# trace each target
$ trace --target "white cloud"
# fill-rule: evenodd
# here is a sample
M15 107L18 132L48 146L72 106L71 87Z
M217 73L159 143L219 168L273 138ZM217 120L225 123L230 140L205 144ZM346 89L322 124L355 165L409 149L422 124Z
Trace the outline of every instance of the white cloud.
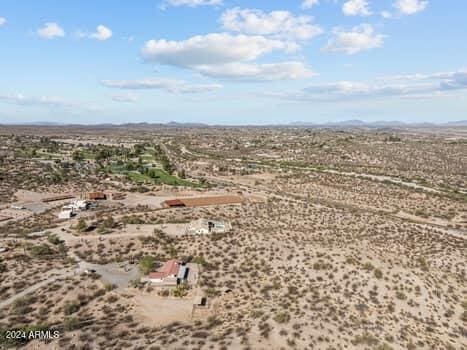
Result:
M399 10L399 12L406 15L410 15L423 11L427 7L428 3L428 1L420 0L398 0L394 3L394 7Z
M319 0L304 0L301 5L302 8L305 9L310 9L314 6L319 4Z
M416 81L435 81L440 90L454 90L463 89L467 88L467 69L461 69L461 70L450 72L442 72L430 74L422 74L402 75L387 77L383 77L379 80L390 81L401 81L405 83Z
M366 0L349 0L343 4L342 10L345 15L348 16L369 16L372 14L370 10L368 1Z
M175 7L182 6L196 7L201 6L215 6L222 5L223 1L221 0L167 0L162 4L162 8L165 8L165 6L177 6Z
M334 37L329 40L327 44L323 49L326 52L343 52L347 54L352 55L362 51L377 48L381 48L383 45L385 36L380 34L376 34L373 27L368 24L363 24L358 26L353 27L351 31L347 31L337 28L333 30Z
M133 94L117 94L111 96L112 100L116 102L130 103L134 103L138 101L139 99L139 97Z
M324 94L327 96L332 96L336 95L346 97L358 96L393 95L399 95L407 93L411 91L421 92L422 88L420 87L413 87L411 88L402 84L385 84L377 85L359 82L342 81L340 82L323 85L310 86L310 87L304 89L305 92L312 94L317 94L319 95Z
M92 38L96 39L100 41L104 41L107 40L112 37L112 30L105 26L101 24L102 25L98 25L96 29L96 32L90 34L89 37Z
M301 62L284 62L259 64L252 62L264 55L275 51L292 52L298 49L298 45L289 42L258 35L234 35L226 33L215 33L202 36L197 36L181 41L151 40L146 43L142 50L142 55L146 62L150 62L190 69L206 76L224 79L231 79L247 81L260 81L292 79L296 79L313 76L313 72Z
M59 97L51 96L42 96L40 97L26 96L22 94L14 94L12 95L0 95L0 102L24 106L41 107L48 107L70 109L80 109L84 108L87 109L88 107L81 103L65 100Z
M250 61L254 60L260 56L276 50L290 51L298 48L296 45L277 40L270 39L260 36L233 35L225 33L213 33L205 35L195 36L183 41L151 40L147 42L142 49L141 53L145 61L187 68L193 68L200 65L222 64L240 61Z
M450 91L467 90L467 70L461 70L453 72L446 72L426 75L418 74L377 78L376 82L359 82L343 81L325 84L316 85L312 85L300 90L296 91L269 93L263 94L266 96L301 101L323 101L321 102L349 99L382 98L394 97L407 99L416 98L428 98L434 96L446 96ZM402 81L397 83L393 83L396 80Z
M381 17L385 18L383 19L388 19L393 17L392 13L388 11L383 11L379 14L381 14Z
M41 38L48 39L52 39L65 36L65 32L62 27L60 27L57 23L51 22L47 22L43 27L38 29L37 33Z
M308 40L324 32L319 26L312 24L312 18L308 16L295 16L291 13L287 11L273 11L268 13L255 9L241 9L237 7L226 11L222 14L220 20L223 26L227 30L252 35L260 35L273 36L277 38L285 38L291 40Z
M4 26L7 22L6 18L2 17L0 17L0 27Z
M105 80L101 82L105 87L113 88L135 90L155 89L164 90L168 92L177 94L210 92L222 88L222 85L216 84L191 84L185 81L181 80L158 78L149 78L151 79L133 80L123 80L119 81L109 80Z
M220 65L208 65L198 67L198 71L202 74L211 77L221 79L227 79L243 81L270 81L279 80L300 79L312 77L316 75L311 69L301 62L289 61L291 62L285 62L265 64L231 63Z
M440 84L441 88L445 90L449 90L466 89L467 87L467 71L458 71L460 72L456 72L449 76L443 79Z

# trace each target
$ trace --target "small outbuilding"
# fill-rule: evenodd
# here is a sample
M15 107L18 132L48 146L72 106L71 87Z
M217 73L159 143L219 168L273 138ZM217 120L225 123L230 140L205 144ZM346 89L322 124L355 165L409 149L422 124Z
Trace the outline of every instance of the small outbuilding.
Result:
M231 227L230 223L222 221L210 220L204 219L200 219L192 222L188 227L186 233L189 234L201 235L217 233L225 233L230 231Z
M76 200L78 201L74 201L67 205L62 208L65 210L85 210L89 209L90 205L90 204L88 201L84 200Z
M207 298L205 297L200 296L196 296L193 303L195 305L193 306L202 307L206 307L207 305Z
M90 200L103 200L107 199L107 197L105 193L101 191L93 191L95 192L90 192L87 194L87 198Z
M64 220L72 218L75 214L74 214L73 210L63 210L58 214L58 218L61 220Z

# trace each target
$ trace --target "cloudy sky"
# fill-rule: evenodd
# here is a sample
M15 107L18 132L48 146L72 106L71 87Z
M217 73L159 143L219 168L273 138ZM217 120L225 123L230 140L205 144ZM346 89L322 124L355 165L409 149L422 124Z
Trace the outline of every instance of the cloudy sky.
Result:
M320 122L359 119L368 121L387 120L442 122L467 119L467 2L456 0L203 0L69 0L0 0L0 122L44 121L81 123L170 122L202 122L214 124L247 124L286 123L295 121Z

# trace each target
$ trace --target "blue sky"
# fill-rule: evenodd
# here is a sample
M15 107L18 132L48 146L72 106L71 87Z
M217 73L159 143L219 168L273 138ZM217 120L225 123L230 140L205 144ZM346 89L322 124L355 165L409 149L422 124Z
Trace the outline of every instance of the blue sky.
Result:
M118 0L68 0L1 0L0 8L0 122L50 121L67 123L186 122L202 122L214 124L255 124L286 123L295 121L322 122L352 119L444 122L467 119L467 2L456 0L321 0L253 1L231 0Z

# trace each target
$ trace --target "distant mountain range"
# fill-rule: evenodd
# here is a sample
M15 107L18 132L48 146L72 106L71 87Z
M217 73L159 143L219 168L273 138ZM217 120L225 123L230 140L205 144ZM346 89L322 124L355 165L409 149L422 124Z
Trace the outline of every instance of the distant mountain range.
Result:
M331 128L409 128L425 128L448 127L467 127L467 120L456 121L443 123L431 123L427 122L417 123L409 123L398 121L385 121L367 122L357 119L335 122L320 123L306 122L292 122L288 124L245 125L215 125L200 123L182 123L173 121L168 123L146 123L148 122L117 124L108 123L96 124L70 124L44 121L11 123L3 123L3 125L34 126L63 126L74 127L97 128L138 128L157 127L180 128L196 128L219 127L278 127L282 127Z
M289 124L290 126L303 127L374 127L378 128L395 127L401 127L405 128L410 127L450 127L467 126L467 120L458 121L443 123L430 123L426 122L420 123L407 123L399 121L385 121L367 122L359 120L347 120L347 121L320 123L298 122L294 122Z

